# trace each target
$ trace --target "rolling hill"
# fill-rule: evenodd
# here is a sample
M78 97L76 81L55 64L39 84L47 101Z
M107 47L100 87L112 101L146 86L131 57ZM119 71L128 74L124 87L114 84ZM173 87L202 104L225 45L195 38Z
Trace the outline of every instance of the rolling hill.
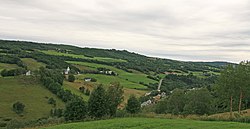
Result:
M124 50L86 48L74 47L76 46L50 44L19 41L0 40L0 71L14 70L14 72L21 71L21 73L15 74L11 77L0 77L0 98L2 98L0 101L0 122L8 123L7 119L22 119L26 120L37 119L49 116L52 105L48 105L48 98L52 97L56 100L58 108L64 108L65 103L41 85L38 79L37 72L40 67L45 67L48 69L59 71L63 73L68 66L71 69L70 74L75 75L76 79L74 82L68 82L66 75L63 83L62 88L69 91L86 101L90 98L78 89L83 86L91 91L99 84L103 84L106 88L113 82L119 82L124 89L124 100L120 106L123 108L130 95L133 94L138 97L142 96L146 93L157 89L158 83L160 79L164 79L161 90L169 93L176 88L183 88L188 89L198 87L198 88L213 84L223 67L229 63L225 62L204 63L196 62L188 62L157 58L149 57ZM19 100L25 104L25 111L22 117L19 116L12 111L12 104ZM84 78L92 78L96 80L95 82L88 82L84 81ZM25 76L25 72L31 71L31 76ZM137 123L131 126L137 127ZM146 121L148 119L140 119ZM156 122L162 120L156 120Z

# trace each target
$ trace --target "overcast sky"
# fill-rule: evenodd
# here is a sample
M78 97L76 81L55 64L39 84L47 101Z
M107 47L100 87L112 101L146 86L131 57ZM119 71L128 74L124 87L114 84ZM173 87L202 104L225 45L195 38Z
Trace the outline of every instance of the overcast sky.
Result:
M123 49L151 56L190 61L225 61L238 62L242 60L250 60L250 0L0 0L0 39L13 39L57 43L70 44L85 47L110 48Z

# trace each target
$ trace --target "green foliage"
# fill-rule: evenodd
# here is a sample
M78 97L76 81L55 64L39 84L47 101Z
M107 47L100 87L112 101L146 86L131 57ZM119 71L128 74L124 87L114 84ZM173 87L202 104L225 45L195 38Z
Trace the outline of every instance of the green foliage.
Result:
M234 111L237 106L239 111L241 110L244 101L245 102L249 102L250 98L250 86L249 88L250 80L250 63L248 62L242 62L238 65L232 66L234 65L229 65L226 69L222 71L221 75L219 78L218 82L216 83L217 87L216 86L216 91L218 98L221 102L226 101L229 103L225 103L226 107L234 108L233 109ZM230 104L231 98L233 103Z
M126 111L132 114L135 114L140 112L141 106L141 105L138 99L133 95L132 94L128 100L126 107Z
M194 90L189 92L185 95L187 99L185 103L186 103L184 107L184 113L187 114L200 114L198 115L209 114L211 112L212 104L212 99L213 99L210 93L207 89L201 89L199 90Z
M87 89L86 88L85 95L89 96L90 95L90 91L91 90Z
M72 100L66 104L66 108L65 111L64 116L67 121L72 120L74 121L79 120L84 120L82 119L86 118L87 114L87 106L85 102L81 99L80 98L76 98Z
M93 117L100 118L106 115L108 115L109 110L108 110L107 106L108 108L108 103L107 99L106 92L102 85L98 85L92 92L89 99L88 104L89 111L89 115Z
M19 102L14 103L12 107L13 107L13 111L17 113L18 114L20 114L24 112L25 105L22 103L18 101Z
M53 98L49 98L48 100L48 104L50 104L54 106L56 106L56 100Z
M24 127L24 123L21 122L15 119L13 120L11 120L7 125L7 129L16 129L23 128Z
M123 100L124 99L123 94L124 93L123 88L124 87L120 86L120 83L112 83L107 90L107 101L108 105L109 115L113 116L117 113L116 112L118 106Z
M16 69L12 69L8 70L4 69L5 70L1 71L1 76L5 77L8 76L15 76L25 74L26 70L23 68L18 68Z
M75 76L71 74L68 76L68 81L70 82L74 82L75 80Z
M59 118L63 116L63 109L57 108L53 109L51 109L50 114L52 117L58 117Z

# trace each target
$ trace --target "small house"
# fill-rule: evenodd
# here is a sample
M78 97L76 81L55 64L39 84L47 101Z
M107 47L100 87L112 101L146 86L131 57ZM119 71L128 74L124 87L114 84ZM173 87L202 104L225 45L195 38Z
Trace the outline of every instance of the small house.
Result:
M84 78L84 79L85 82L89 82L93 79L89 78Z
M30 71L26 72L26 74L24 75L29 76L31 75L31 71L29 70Z

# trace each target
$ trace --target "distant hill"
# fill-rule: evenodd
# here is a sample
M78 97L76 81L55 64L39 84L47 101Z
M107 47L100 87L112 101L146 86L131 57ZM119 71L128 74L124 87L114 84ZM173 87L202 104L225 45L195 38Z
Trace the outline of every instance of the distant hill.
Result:
M200 64L204 64L213 66L218 67L222 67L230 64L234 64L236 63L224 62L219 61L216 61L212 62L194 62Z
M26 56L31 56L31 58L39 58L45 54L52 54L50 53L41 53L41 51L50 51L53 55L53 51L56 56L67 56L62 54L81 55L86 58L78 59L79 60L90 62L93 62L111 65L124 70L133 69L137 70L141 72L146 73L153 72L160 73L173 70L179 70L186 73L190 71L213 71L218 72L218 69L212 68L210 67L217 67L223 66L227 64L227 62L188 62L166 59L164 59L149 57L135 53L124 50L106 49L86 48L82 48L68 45L54 44L36 43L32 42L18 41L0 40L0 53L4 54L5 53L14 54L19 52L23 52L22 54ZM67 60L76 61L75 57L69 59L69 55ZM59 67L54 64L48 64L52 67ZM41 59L40 62L47 62ZM66 66L65 64L61 66Z

